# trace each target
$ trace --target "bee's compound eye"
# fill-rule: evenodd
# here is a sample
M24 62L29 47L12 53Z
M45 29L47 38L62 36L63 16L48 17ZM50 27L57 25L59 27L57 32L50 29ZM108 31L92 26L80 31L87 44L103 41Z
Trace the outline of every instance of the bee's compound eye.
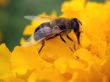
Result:
M73 18L71 21L71 27L73 28L74 32L78 31L79 29L79 22L77 18Z

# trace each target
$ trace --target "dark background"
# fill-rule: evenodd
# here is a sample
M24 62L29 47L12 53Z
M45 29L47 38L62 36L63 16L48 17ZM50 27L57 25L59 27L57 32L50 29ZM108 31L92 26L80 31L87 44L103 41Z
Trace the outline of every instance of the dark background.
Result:
M30 21L24 19L24 16L29 15L37 15L41 13L46 12L47 14L51 14L54 11L56 11L59 16L61 13L60 8L61 10L61 5L64 1L68 1L66 0L0 0L0 43L6 43L6 44L9 48L11 50L18 44L20 40L23 35L22 34L24 29L29 22L30 24ZM104 2L104 0L89 0L91 1Z

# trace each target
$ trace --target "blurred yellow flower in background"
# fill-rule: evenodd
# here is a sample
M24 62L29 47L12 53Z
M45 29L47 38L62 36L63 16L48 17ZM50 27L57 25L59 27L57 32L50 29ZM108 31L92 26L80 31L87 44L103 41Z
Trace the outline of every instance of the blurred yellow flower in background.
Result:
M77 50L73 52L71 52L68 48L59 38L60 37L54 37L56 38L46 41L46 42L45 46L40 54L38 54L38 51L41 46L41 44L40 43L28 46L24 46L22 45L26 44L26 40L23 37L21 40L21 44L20 46L16 46L12 53L11 53L3 43L0 47L0 66L3 68L0 68L0 81L7 82L109 82L110 80L110 70L109 72L110 66L110 35L110 10L110 1L106 1L105 3L87 2L87 0L70 0L72 1L67 1L63 3L62 8L62 15L59 17L74 18L78 18L82 23L82 32L80 37L80 41L81 45L79 45ZM41 24L43 22L36 22L34 19L31 24L26 27L23 34L26 35L33 35L33 33L37 26ZM76 41L75 37L73 33L70 33L70 36ZM73 48L73 43L72 43L66 39L69 45ZM57 16L54 12L51 17L56 18ZM42 16L47 16L46 14L42 14Z
M4 6L7 5L9 0L0 0L0 5Z

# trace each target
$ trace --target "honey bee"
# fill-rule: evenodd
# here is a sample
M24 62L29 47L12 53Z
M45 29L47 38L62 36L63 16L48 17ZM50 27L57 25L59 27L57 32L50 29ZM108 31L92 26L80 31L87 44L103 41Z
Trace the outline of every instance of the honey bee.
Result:
M61 40L66 44L67 43L62 36L64 35L65 36L71 41L73 42L73 39L67 35L72 31L74 32L77 38L78 42L79 45L80 43L80 41L79 41L81 30L80 32L80 27L82 24L79 19L75 18L70 19L64 18L57 18L55 19L51 19L53 20L47 19L49 20L45 22L40 25L35 29L34 34L34 39L35 41L39 41L39 39L42 43L42 45L38 52L39 54L43 48L45 44L45 40L46 41L53 38L57 36L60 36ZM44 20L48 18L41 18L39 17L37 18L33 16L25 16L25 18L29 20L40 19ZM72 51L72 50L70 47L71 51Z

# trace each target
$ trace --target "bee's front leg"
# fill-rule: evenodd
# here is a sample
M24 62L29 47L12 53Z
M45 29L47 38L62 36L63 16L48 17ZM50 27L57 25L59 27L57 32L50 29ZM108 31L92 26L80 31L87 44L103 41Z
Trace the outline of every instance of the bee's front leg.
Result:
M67 35L66 36L67 38L74 43L74 48L76 51L76 48L75 43L73 39Z
M45 41L43 39L42 44L42 45L38 52L39 55L41 51L45 45Z

